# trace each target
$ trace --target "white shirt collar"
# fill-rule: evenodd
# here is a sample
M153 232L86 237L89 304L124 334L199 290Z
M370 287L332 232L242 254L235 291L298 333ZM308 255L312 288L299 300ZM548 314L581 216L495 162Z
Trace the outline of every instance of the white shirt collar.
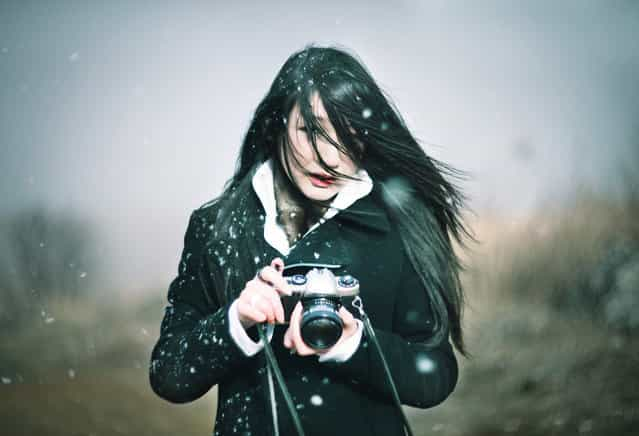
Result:
M252 179L252 185L265 210L264 239L273 247L286 257L292 248L289 243L283 228L277 222L277 211L274 188L272 160L270 159L259 166ZM347 208L357 201L370 193L373 187L373 183L365 169L359 169L355 176L360 180L348 180L338 193L321 219L307 230L304 236L312 231L326 220L335 216L339 211Z

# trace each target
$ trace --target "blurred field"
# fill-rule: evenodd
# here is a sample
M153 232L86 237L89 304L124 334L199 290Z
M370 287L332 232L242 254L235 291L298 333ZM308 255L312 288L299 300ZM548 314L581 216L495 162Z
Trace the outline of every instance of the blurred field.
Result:
M215 405L214 392L187 406L170 404L160 399L150 390L147 371L150 350L157 335L164 303L159 296L152 301L132 307L100 305L94 301L59 301L50 303L46 318L34 319L32 325L14 332L4 331L0 334L0 374L2 378L0 386L0 419L3 435L174 435L197 435L210 433Z
M581 193L572 204L540 209L539 214L516 219L483 213L473 225L480 243L471 247L464 277L469 302L465 320L466 340L473 358L458 358L463 370L456 390L444 404L429 410L409 409L416 435L575 435L639 435L639 341L637 337L639 306L639 209L636 197L611 201L591 193ZM214 417L215 391L188 405L172 405L157 398L148 388L147 371L149 352L158 334L166 290L161 288L147 301L134 304L103 304L90 299L46 301L46 311L31 319L0 331L0 419L3 435L210 435Z
M474 225L481 243L468 259L469 266L466 276L469 304L466 316L466 338L474 358L468 360L460 359L463 369L460 382L454 394L441 406L425 412L417 411L414 421L422 434L469 435L556 435L581 434L604 435L639 435L639 342L636 319L639 300L639 234L637 230L638 202L609 204L591 193L584 193L573 202L556 211L545 210L538 215L514 220L486 216ZM625 247L625 255L613 262L608 258L619 249L619 243ZM607 311L605 307L614 307L621 298L625 310ZM601 274L611 276L601 284ZM626 288L620 289L620 278L624 280ZM632 299L626 299L626 292L631 292Z

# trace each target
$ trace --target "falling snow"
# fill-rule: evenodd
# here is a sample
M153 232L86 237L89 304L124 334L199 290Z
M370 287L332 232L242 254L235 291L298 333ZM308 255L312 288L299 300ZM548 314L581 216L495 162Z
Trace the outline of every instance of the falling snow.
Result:
M416 362L417 370L422 373L428 373L433 372L434 368L435 370L435 365L433 361L428 357L424 355L421 355L417 357Z
M320 406L323 404L323 400L321 396L316 394L314 395L312 395L310 399L311 404L315 406Z

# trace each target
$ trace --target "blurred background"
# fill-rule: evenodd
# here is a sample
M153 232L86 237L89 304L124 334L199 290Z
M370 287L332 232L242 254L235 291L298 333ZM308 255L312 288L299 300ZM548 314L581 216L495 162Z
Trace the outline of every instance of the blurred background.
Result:
M469 197L469 222L478 241L463 252L468 303L464 323L471 360L460 356L461 374L457 389L444 404L429 410L409 409L416 434L468 435L631 434L639 433L639 141L639 3L635 1L480 1L302 2L136 1L86 2L0 1L0 418L9 435L127 435L210 434L214 418L215 391L191 404L178 406L164 402L151 392L147 381L149 353L158 335L168 285L175 275L190 211L216 196L233 171L239 145L254 110L288 55L309 43L338 44L355 52L393 99L411 129L430 154L470 174L462 187Z

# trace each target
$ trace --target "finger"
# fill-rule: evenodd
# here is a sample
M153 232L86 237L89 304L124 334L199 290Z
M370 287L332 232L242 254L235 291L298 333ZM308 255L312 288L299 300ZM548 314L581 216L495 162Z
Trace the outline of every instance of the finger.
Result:
M271 262L271 267L272 267L277 271L280 273L282 273L284 268L284 263L282 259L278 257L276 258L274 258Z
M288 283L282 274L284 270L284 261L278 257L277 257L271 261L271 265L263 268L260 271L259 277L268 282L280 291L286 293L284 294L290 295L290 291Z
M275 299L274 305L275 315L277 322L282 324L285 323L285 317L284 308L281 300L279 296L279 294Z
M280 323L284 323L284 309L281 301L280 296L273 288L263 283L258 288L258 292L270 303L274 316L275 320Z
M291 293L290 286L282 275L282 273L277 271L274 267L270 266L266 266L259 271L258 276L261 280L267 283L273 287L281 294L290 295Z
M291 315L290 322L291 326L295 325L299 327L300 315L301 315L302 307L301 303L298 301L294 307L292 313L291 311Z
M301 356L307 356L317 354L316 350L313 349L309 347L302 341L301 337L297 337L299 338L293 338L293 349L295 349L297 354Z
M267 301L270 307L265 313L268 317L270 323L276 321L280 323L284 323L284 310L278 293L270 286L264 282L258 279L255 279L248 282L246 290L239 297L247 299L247 301L255 306L255 298L259 297L260 298ZM268 314L272 312L272 316Z
M273 281L278 277L282 274L272 266L264 266L258 270L257 277L271 285L273 285Z
M290 343L292 349L296 346L294 338L296 328L299 331L299 326L301 310L301 303L298 302L294 307L290 317L289 323L289 327L286 333L288 336L288 340Z
M250 283L245 291L241 294L240 298L245 301L248 305L261 312L266 316L266 320L271 324L275 319L275 312L269 297L269 293L274 294L273 290L267 285L258 281L259 282Z
M339 312L340 317L346 326L347 325L355 325L356 323L355 319L351 312L342 306L343 307L340 307L338 314Z
M253 323L251 324L260 323L266 321L266 317L263 312L260 311L249 304L245 301L239 299L237 308L239 317L241 322L244 320L244 324Z
M301 327L300 325L302 309L301 303L297 303L292 314L290 323L291 337L292 343L298 355L305 356L315 354L315 350L311 348L306 344L304 342L301 336Z
M345 339L353 335L356 331L358 327L357 322L353 315L348 310L343 307L340 307L339 314L344 326L342 333L338 342L340 342Z
M264 274L267 267L263 267L257 270L257 272L255 274L255 278L260 281L269 285L273 285L272 284L268 279L265 274Z
M285 347L286 348L290 349L292 346L292 342L290 334L290 328L289 328L285 331L283 343Z
M256 309L262 312L266 317L266 321L272 324L275 320L275 314L271 304L266 298L262 297L254 300L252 306Z

